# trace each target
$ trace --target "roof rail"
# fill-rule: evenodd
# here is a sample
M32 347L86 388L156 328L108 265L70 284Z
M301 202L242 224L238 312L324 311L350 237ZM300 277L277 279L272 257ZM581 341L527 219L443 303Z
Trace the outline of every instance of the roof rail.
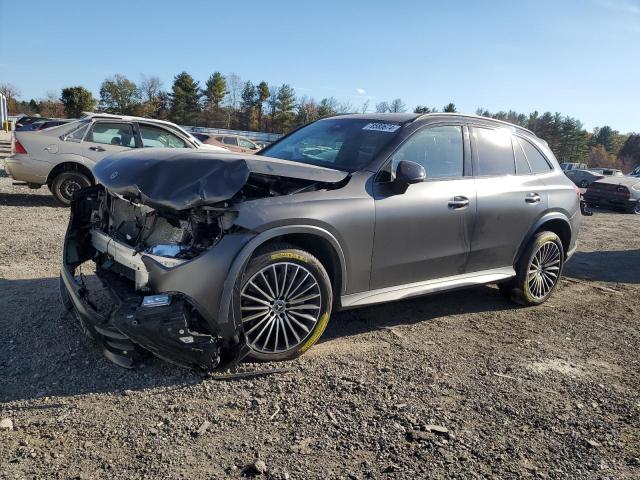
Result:
M413 121L434 116L453 116L484 120L496 122L514 128L524 131L532 135L537 137L534 132L526 128L519 125L515 124L502 120L497 119L490 117L468 114L457 113L443 112L432 112L430 113L422 114Z

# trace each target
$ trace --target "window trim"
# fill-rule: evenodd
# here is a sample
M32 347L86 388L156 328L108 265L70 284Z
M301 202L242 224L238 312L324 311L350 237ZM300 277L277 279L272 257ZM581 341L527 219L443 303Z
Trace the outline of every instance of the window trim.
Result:
M395 172L391 171L393 157L397 152L401 148L412 138L424 130L437 127L444 127L449 126L456 127L460 127L462 133L463 143L463 172L461 176L442 177L430 178L427 171L427 176L422 183L426 183L438 181L449 181L473 178L473 169L471 159L471 152L470 137L467 123L455 121L443 121L422 125L410 133L398 143L388 155L376 173L374 179L376 183L384 184L393 182L395 179ZM385 174L389 175L390 181L380 178Z
M544 153L535 145L535 143L528 140L524 137L513 133L511 136L517 138L520 143L520 138L522 141L526 141L540 154L547 164L550 170L543 172L534 172L534 170L530 160L529 160L524 147L520 144L521 148L530 167L531 171L530 175L544 175L554 171L556 169Z

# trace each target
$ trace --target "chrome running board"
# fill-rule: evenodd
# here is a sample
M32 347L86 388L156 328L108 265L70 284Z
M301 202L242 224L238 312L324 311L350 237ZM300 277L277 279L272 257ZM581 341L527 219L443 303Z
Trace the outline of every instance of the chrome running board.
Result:
M491 283L514 277L516 273L512 266L476 272L402 285L345 295L341 296L341 307L346 308L374 304L404 299L436 292Z

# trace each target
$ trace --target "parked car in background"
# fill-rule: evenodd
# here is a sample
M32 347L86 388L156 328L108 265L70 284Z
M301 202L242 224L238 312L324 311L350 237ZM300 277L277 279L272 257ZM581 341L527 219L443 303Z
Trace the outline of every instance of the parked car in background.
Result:
M69 119L46 119L33 122L27 125L23 126L15 131L38 131L68 123L75 120Z
M622 176L623 174L622 170L607 168L594 168L590 170L597 173L598 173L604 176Z
M243 153L255 153L260 150L260 146L251 140L243 136L227 134L209 134L200 132L192 134L206 144L220 146L234 152Z
M604 178L604 175L594 170L576 169L569 170L565 170L564 172L567 177L575 184L581 188L586 188L594 181Z
M568 162L564 162L560 164L561 169L564 171L576 169L588 169L587 165L583 163Z
M584 195L584 200L589 207L600 207L626 211L630 213L640 214L640 167L627 176L610 176L594 182L588 188Z
M169 122L136 117L96 114L65 124L39 131L18 131L14 133L13 153L5 162L5 170L14 180L26 182L32 189L47 185L56 198L64 204L69 204L74 193L80 189L96 183L92 171L94 164L109 154L134 149L152 147L183 148L225 152L229 152L221 147L205 145L176 125Z
M430 293L496 282L505 296L522 305L540 305L550 297L561 276L563 266L575 250L581 218L578 189L565 177L548 145L526 129L492 119L454 114L404 114L346 115L319 120L283 137L257 155L175 152L164 149L124 152L107 157L95 167L98 186L84 189L73 199L69 228L64 242L61 294L64 303L114 363L131 367L143 348L173 362L208 369L236 362L248 354L259 360L285 360L301 355L320 339L333 310L393 301ZM114 295L113 303L96 306L91 289L76 273L84 262L94 263L96 274Z
M40 121L49 120L48 118L35 115L31 116L26 115L21 117L16 121L15 128L17 130L20 128L30 124L34 122Z

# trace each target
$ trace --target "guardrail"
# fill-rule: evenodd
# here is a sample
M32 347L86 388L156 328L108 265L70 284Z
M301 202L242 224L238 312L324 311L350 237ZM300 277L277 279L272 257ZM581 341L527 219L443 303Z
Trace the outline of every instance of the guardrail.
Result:
M277 140L283 136L282 134L269 133L263 132L245 131L226 129L192 126L180 126L188 131L193 132L212 134L235 135L243 136L257 142L266 142L271 143Z

